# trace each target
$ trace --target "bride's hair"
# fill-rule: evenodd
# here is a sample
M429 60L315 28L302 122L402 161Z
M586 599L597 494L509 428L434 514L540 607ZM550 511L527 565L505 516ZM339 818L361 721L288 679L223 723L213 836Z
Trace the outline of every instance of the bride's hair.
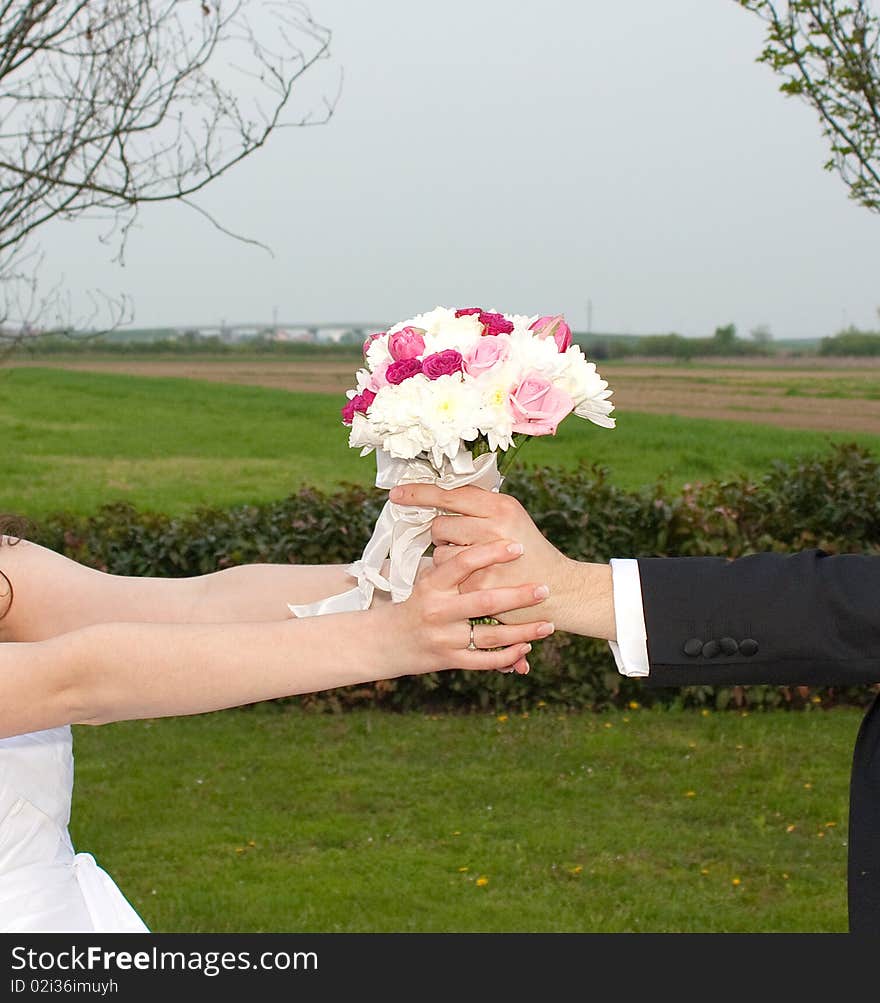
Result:
M17 516L0 514L0 544L4 543L10 547L21 541L23 532L29 524L25 518ZM11 581L4 571L0 570L0 575L7 585L8 589L0 595L0 600L7 599L5 606L0 614L0 619L4 618L11 608L14 598L14 589Z

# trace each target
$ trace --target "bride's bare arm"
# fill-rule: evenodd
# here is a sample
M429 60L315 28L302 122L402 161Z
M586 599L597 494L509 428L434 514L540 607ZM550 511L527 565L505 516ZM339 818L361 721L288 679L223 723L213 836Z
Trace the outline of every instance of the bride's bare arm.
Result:
M37 641L95 623L116 622L214 623L238 621L251 622L284 620L291 616L286 603L308 603L351 588L355 582L345 574L345 565L308 565L250 564L205 575L178 579L111 575L87 567L31 541L0 544L0 567L14 586L14 598L7 615L0 620L0 641ZM0 613L10 600L0 595ZM0 592L8 587L0 577Z
M474 630L477 648L502 650L467 650L470 631L467 619L540 604L546 597L538 583L460 595L458 585L481 567L517 559L518 553L502 541L472 548L420 577L409 600L364 612L263 623L196 624L164 623L98 623L37 642L16 642L0 645L0 737L71 723L100 723L126 719L199 713L282 696L449 668L527 670L528 642L553 632L537 610L535 623L513 626L479 626Z

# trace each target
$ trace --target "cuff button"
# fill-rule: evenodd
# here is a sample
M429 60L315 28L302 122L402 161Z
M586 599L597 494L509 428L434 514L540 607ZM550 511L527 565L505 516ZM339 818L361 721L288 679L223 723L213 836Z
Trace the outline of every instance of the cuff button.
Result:
M718 640L712 639L705 643L702 648L702 653L704 657L713 658L719 654L721 650L721 646Z
M697 638L689 638L684 644L683 649L685 654L691 657L695 657L701 653L703 648L703 643L701 639Z
M739 650L739 645L735 639L729 636L721 638L720 643L721 650L724 655L735 655Z
M740 642L739 647L740 653L746 656L751 656L758 652L758 645L757 641L751 638L747 638Z

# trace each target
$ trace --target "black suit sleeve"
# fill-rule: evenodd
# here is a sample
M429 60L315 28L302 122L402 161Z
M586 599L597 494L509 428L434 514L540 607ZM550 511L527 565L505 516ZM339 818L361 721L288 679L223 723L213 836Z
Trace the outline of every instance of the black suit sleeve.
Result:
M830 555L815 548L792 555L769 553L751 555L730 561L723 558L646 558L638 561L645 618L650 674L645 682L651 686L759 684L826 685L861 685L880 681L880 557L860 555Z

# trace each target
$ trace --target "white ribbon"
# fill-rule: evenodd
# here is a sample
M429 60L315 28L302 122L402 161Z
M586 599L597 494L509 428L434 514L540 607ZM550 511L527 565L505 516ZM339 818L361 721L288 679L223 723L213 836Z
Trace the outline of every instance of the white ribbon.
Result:
M360 559L346 569L346 573L357 580L357 585L349 591L306 605L287 605L294 615L300 617L369 609L376 588L390 593L393 602L403 602L411 593L421 558L431 542L432 521L442 510L399 505L387 501ZM469 451L462 450L453 460L445 459L441 471L425 458L403 459L392 457L387 451L377 450L377 466L376 487L388 490L399 484L414 483L436 484L445 489L474 485L492 491L499 491L503 480L497 469L497 454L491 451L474 459ZM390 553L390 570L387 578L380 572Z

